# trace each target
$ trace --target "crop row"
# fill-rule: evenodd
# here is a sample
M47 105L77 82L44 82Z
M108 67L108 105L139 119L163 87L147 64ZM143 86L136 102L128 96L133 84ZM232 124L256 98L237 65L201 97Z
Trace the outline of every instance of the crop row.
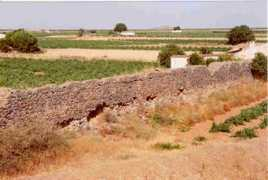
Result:
M267 112L267 101L266 101L257 105L257 106L242 110L239 115L226 119L224 122L217 124L214 122L213 122L210 132L230 132L230 130L231 126L235 125L236 126L240 125L244 125L245 122L249 122L254 119L255 119L260 116Z

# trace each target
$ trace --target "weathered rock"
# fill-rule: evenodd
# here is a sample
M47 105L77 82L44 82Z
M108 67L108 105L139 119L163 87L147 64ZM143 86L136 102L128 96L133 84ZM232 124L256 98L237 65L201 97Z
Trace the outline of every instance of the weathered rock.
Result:
M52 121L63 126L70 124L70 122L83 119L85 117L89 119L95 116L102 111L106 107L126 106L134 102L144 103L155 98L166 96L177 96L183 91L196 88L203 88L211 85L233 81L241 79L252 79L252 75L248 63L243 63L228 62L224 63L212 63L209 67L203 66L190 67L183 69L170 70L159 72L121 77L117 77L104 79L70 83L59 86L49 86L28 90L9 90L8 97L2 97L2 102L0 108L0 126L4 126L10 121L23 121L31 119L39 119Z

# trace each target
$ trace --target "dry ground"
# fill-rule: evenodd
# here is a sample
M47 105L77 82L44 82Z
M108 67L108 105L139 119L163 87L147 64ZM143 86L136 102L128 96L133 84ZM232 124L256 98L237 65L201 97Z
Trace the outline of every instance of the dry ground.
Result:
M55 180L71 180L75 179L79 180L112 179L120 179L124 180L133 179L149 180L153 179L162 180L184 179L195 180L195 179L218 180L264 180L268 177L267 130L258 130L257 133L259 137L251 140L243 140L230 137L231 134L219 133L208 133L212 123L211 121L204 121L195 125L188 132L179 132L168 129L157 135L154 139L147 141L143 140L117 139L105 138L101 140L87 137L81 138L73 144L78 155L86 149L88 149L87 153L61 167L52 167L40 170L38 174L31 176L25 176L16 178L20 180L44 180L48 179ZM167 142L178 143L184 146L182 149L169 151L161 151L153 149L152 145L157 142ZM235 108L225 114L216 116L216 122L221 122L231 116L238 114L241 109L254 106L262 101L258 101L242 107ZM197 145L193 143L193 138L198 136L204 136L207 140ZM248 128L259 124L260 120L256 120L246 125Z
M19 58L43 59L71 59L86 60L99 59L106 60L104 59L111 60L117 60L134 61L138 61L153 62L157 61L157 59L159 51L157 50L123 50L101 49L83 49L73 48L69 48L67 49L43 49L43 53L30 54L14 52L8 53L1 53L0 51L0 57ZM191 54L193 52L189 51L185 53L187 54ZM217 52L213 54L220 54L223 52Z
M0 57L21 58L45 59L80 59L84 60L99 59L108 59L121 60L142 61L155 61L157 60L158 52L160 51L148 50L125 50L93 49L74 49L70 48L68 49L44 49L44 53L32 54L28 54L15 52L9 53L0 53Z

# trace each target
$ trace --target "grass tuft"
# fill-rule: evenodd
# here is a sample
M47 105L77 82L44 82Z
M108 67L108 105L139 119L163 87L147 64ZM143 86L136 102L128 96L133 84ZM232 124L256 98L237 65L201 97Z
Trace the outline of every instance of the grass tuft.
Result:
M245 129L236 132L233 137L237 137L245 139L249 139L257 137L255 130L256 129L250 128L243 128Z
M179 144L174 144L167 142L169 143L157 143L152 146L156 149L163 150L176 150L184 148Z
M217 124L214 122L213 122L212 126L209 132L213 133L218 132L224 132L229 133L230 131L231 123L225 122Z
M268 116L265 116L259 126L261 129L265 129L268 125Z

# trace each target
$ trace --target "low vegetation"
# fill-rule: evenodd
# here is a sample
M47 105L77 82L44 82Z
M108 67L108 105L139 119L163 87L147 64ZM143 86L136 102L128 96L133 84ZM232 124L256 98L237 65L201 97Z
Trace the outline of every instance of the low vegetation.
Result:
M267 112L267 101L266 101L257 105L257 106L242 110L241 110L240 114L227 119L224 122L217 124L214 122L213 122L210 132L225 132L229 133L232 125L238 126L239 125L244 125L245 122L249 122L254 119L255 119L260 116Z
M157 143L153 145L153 148L160 150L176 150L184 148L179 144L168 143L170 142L167 143Z
M267 96L266 88L266 84L264 82L256 81L256 82L234 85L226 89L216 90L212 93L211 93L206 97L202 97L190 103L188 102L176 102L170 103L165 102L157 103L153 108L149 110L148 116L148 120L152 125L156 126L166 127L173 126L183 130L195 123L205 120L212 120L216 114L220 114L224 113L234 107L245 105L253 101L259 100ZM222 125L215 124L217 129L222 129L221 131L228 131L230 124L226 123ZM263 113L264 111L264 105L259 107ZM213 128L213 132L219 131ZM242 114L245 116L245 113Z
M39 46L43 48L72 48L95 49L118 49L151 50L159 50L161 49L163 44L174 44L181 45L192 44L194 45L192 46L185 46L181 47L183 50L188 51L200 51L201 47L196 47L194 44L198 43L202 43L209 44L209 49L212 51L221 51L225 52L231 49L228 47L222 47L223 42L218 42L214 40L157 40L159 39L151 40L96 40L70 40L61 38L42 38L40 39L39 40Z
M201 65L205 64L205 62L202 56L197 53L193 53L193 55L192 53L188 59L188 63L191 65Z
M14 175L18 173L26 171L35 167L44 161L52 160L57 157L61 156L68 149L68 144L63 134L59 133L54 126L50 123L43 121L39 121L35 120L37 121L18 122L9 126L5 128L0 128L0 175Z
M259 126L261 129L265 129L268 125L268 116L266 115L263 119Z
M237 137L245 139L251 139L257 137L255 130L256 129L250 128L245 128L242 130L240 130L235 133L233 137Z
M267 56L265 56L265 55L261 53L258 53L254 56L256 57L252 60L251 67L252 73L258 78L263 78L261 79L267 80Z
M178 55L184 55L185 53L182 49L177 46L173 44L169 44L171 45L168 45L163 48L162 49L159 53L158 58L158 59L160 66L166 67L170 67L170 64L171 56Z
M202 47L200 50L201 54L211 54L212 52L212 50L207 47Z
M63 83L67 81L78 81L92 79L96 79L118 75L123 74L134 73L146 69L156 67L157 65L156 63L144 62L135 62L111 60L95 60L89 61L67 60L44 60L22 59L18 58L16 59L2 58L0 61L0 87L23 88L36 87L41 86L47 84L59 84Z

